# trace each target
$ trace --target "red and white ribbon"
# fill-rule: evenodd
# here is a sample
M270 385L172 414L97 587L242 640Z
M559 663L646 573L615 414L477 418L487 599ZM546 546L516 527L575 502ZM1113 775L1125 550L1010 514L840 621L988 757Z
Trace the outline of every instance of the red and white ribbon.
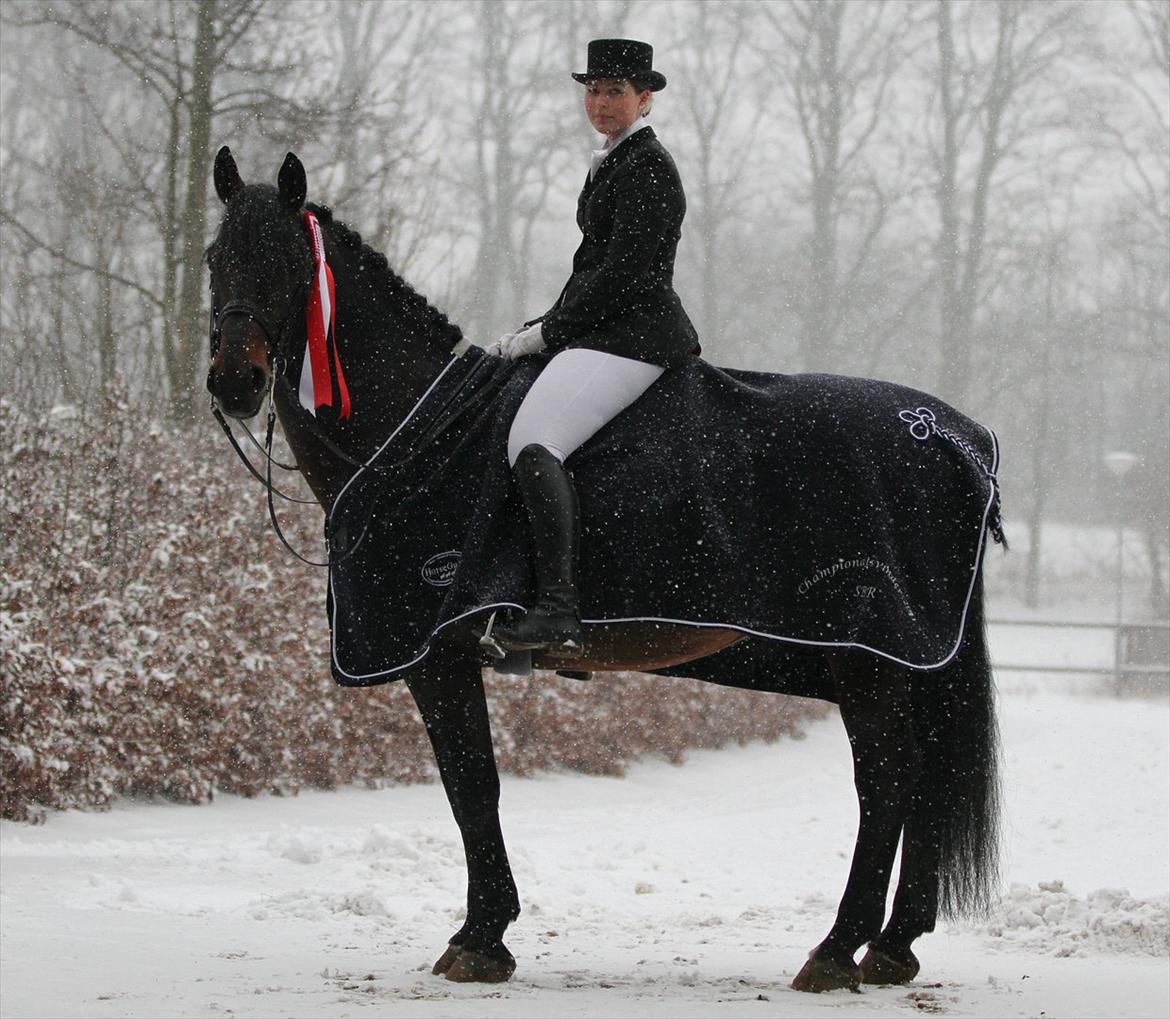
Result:
M333 391L331 365L335 374L340 404L338 415L342 420L351 417L350 399L336 348L334 329L335 325L335 294L333 274L326 260L322 233L316 217L311 211L306 211L303 216L309 232L314 268L308 301L306 321L306 344L298 392L299 401L314 417L319 406L333 406Z

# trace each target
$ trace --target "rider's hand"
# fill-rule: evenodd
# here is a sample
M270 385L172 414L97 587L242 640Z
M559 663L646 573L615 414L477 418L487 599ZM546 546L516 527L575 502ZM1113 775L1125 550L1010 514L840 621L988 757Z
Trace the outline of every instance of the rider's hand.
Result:
M501 355L505 345L515 337L520 330L506 333L488 346L486 350L489 354Z
M515 333L502 337L499 341L499 353L507 359L512 360L543 349L545 345L540 321Z

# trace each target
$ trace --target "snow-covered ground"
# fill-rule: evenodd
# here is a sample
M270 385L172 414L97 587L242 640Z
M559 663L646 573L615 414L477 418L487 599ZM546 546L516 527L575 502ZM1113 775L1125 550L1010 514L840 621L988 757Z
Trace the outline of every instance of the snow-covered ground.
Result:
M510 984L491 987L454 986L428 972L458 922L464 877L457 833L438 786L342 791L248 801L225 797L210 806L124 805L108 813L56 815L44 826L0 825L2 859L0 1010L4 1016L763 1016L948 1014L958 1016L1164 1016L1170 1013L1168 901L1170 886L1170 705L1166 700L1117 700L1096 696L1011 693L1002 698L1007 810L1004 908L992 921L944 926L918 943L924 971L913 986L805 997L786 987L807 952L828 929L846 874L856 818L846 742L837 717L810 724L806 740L691 754L683 767L647 760L619 780L559 774L503 781L504 822L525 909L508 938L520 966Z

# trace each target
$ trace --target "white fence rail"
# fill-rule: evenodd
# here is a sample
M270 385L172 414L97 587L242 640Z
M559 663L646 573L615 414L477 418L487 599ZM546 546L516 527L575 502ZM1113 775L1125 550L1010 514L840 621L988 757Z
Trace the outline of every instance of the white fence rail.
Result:
M1170 621L1094 622L1074 622L1057 620L991 619L988 623L994 669L998 672L1038 673L1113 676L1118 693L1157 680L1170 681Z

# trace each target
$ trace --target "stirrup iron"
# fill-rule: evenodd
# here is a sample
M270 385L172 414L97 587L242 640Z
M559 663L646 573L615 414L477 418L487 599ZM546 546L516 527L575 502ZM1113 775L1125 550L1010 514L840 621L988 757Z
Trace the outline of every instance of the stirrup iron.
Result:
M480 646L484 647L489 655L496 660L503 660L507 655L507 651L498 642L492 634L498 610L493 610L490 616L484 632L479 641Z

